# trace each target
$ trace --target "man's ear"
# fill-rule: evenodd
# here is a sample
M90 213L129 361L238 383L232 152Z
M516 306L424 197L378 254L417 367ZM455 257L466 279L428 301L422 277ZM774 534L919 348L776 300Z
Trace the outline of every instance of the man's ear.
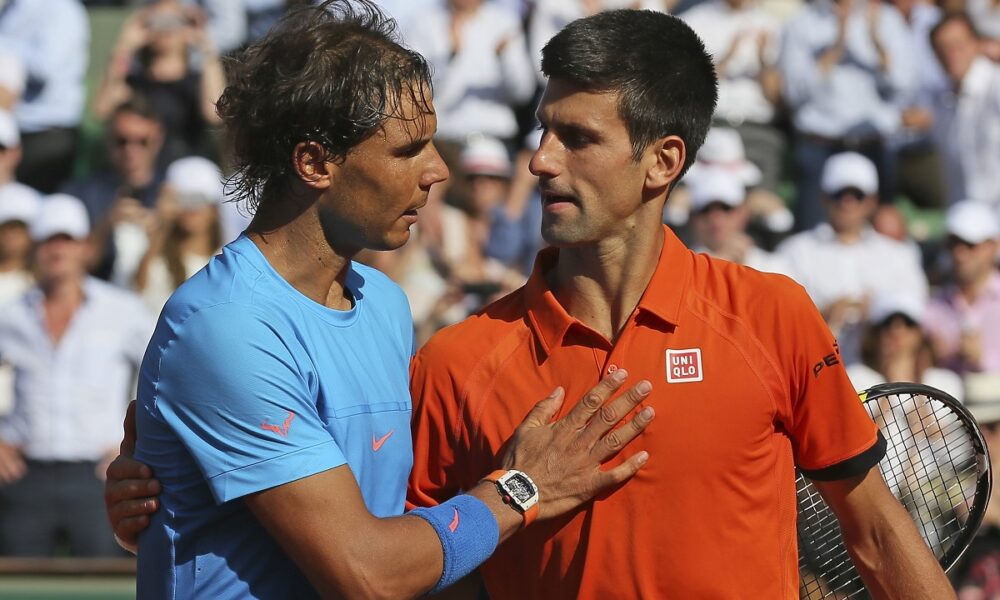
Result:
M304 141L297 144L292 151L292 167L297 178L307 187L317 190L324 190L329 188L332 184L337 172L337 166L326 149L320 144L314 141Z
M644 183L645 187L650 190L661 190L675 183L679 178L686 160L686 147L684 141L677 136L667 136L654 142L647 151L647 155L652 159Z

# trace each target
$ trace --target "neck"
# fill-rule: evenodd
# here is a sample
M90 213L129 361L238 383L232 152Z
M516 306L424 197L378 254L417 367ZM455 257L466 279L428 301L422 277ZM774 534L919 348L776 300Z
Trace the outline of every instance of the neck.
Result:
M883 359L880 371L886 377L887 381L898 381L919 382L919 378L916 367L916 357L906 354L901 355L886 359Z
M557 265L551 274L549 284L559 302L572 316L612 341L616 338L631 316L649 283L656 268L664 242L664 232L658 221L647 221L652 225L641 228L637 226L625 236L603 240L594 244L561 248Z
M122 180L129 186L133 188L144 188L150 184L154 175L154 170L152 164L137 168L131 171L122 174Z
M838 231L835 230L835 236L840 242L849 245L858 242L861 238L863 232L863 228L858 228L856 229L850 229Z
M979 277L971 281L959 284L959 290L964 298L970 303L975 302L984 291L988 284L992 274L992 269Z
M82 300L83 296L82 277L67 277L63 278L43 280L38 283L43 292L47 304L57 304L70 305L77 304Z
M352 306L345 288L345 282L354 253L336 249L324 236L316 210L316 202L301 198L290 197L262 203L247 231L248 237L253 241L276 272L298 291L315 302L334 309L345 310Z
M27 271L27 264L24 259L16 256L0 256L0 273L4 273L14 271Z

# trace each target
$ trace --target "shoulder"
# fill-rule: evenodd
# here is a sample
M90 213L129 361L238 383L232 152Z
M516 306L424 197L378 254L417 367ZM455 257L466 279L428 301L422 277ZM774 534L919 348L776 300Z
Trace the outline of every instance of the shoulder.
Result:
M389 277L377 269L356 262L352 264L353 276L357 278L354 289L363 296L365 302L382 312L391 314L393 318L405 322L408 327L412 327L412 317L408 298L402 288Z
M749 267L714 258L706 255L697 255L688 306L695 313L708 320L713 321L727 328L739 322L754 338L773 338L779 331L786 331L814 318L817 309L804 288L798 283L786 275L759 271Z
M371 290L379 294L379 298L384 298L394 302L406 302L406 296L401 287L385 274L377 269L361 263L353 262L352 269L357 279L357 285L363 292Z
M503 340L513 341L516 347L530 333L525 322L523 287L489 305L477 313L458 323L445 328L436 333L417 353L421 367L427 369L445 369L460 373L468 373L504 349Z

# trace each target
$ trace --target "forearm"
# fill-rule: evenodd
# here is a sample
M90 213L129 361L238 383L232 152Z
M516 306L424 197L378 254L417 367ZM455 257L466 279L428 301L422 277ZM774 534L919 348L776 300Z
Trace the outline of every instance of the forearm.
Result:
M216 125L222 122L216 111L216 104L225 89L226 81L223 67L220 59L214 48L205 48L202 53L205 59L201 79L201 100L203 120L210 125Z
M847 549L871 596L877 600L940 600L955 597L950 584L937 561L921 537L910 515L888 489L878 469L872 468L866 474L839 481L815 482L827 502L837 515Z
M881 518L873 519L869 529L850 540L845 539L850 554L872 598L879 600L902 599L909 600L940 600L955 597L952 587L937 561L928 549L907 511L897 503L895 509Z
M442 503L431 515L419 516L412 514L397 517L377 518L368 512L358 490L340 491L344 498L338 498L326 490L347 488L350 482L342 481L351 473L345 466L248 497L247 504L258 519L302 570L324 598L412 598L426 593L437 585L448 566L453 577L464 575L455 567L456 559L469 569L478 565L470 563L469 556L481 556L480 561L493 550L492 537L499 533L499 539L506 539L521 526L522 516L503 503L493 484L479 484L469 493L480 500Z
M130 49L118 47L112 53L107 67L103 75L95 95L93 103L93 111L96 117L103 119L107 118L118 104L126 100L130 92L126 79L132 55Z

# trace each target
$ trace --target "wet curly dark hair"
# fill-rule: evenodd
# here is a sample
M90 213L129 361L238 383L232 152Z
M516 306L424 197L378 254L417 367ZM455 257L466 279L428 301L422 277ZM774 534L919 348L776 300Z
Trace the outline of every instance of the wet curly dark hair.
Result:
M235 171L228 181L229 191L253 212L265 199L280 195L292 176L292 149L303 140L320 142L333 160L342 160L350 150L378 131L389 117L397 117L406 97L425 113L430 113L430 69L424 57L400 45L395 22L367 0L328 0L317 6L304 5L292 9L267 36L244 51L228 64L228 85L216 106L223 122Z

